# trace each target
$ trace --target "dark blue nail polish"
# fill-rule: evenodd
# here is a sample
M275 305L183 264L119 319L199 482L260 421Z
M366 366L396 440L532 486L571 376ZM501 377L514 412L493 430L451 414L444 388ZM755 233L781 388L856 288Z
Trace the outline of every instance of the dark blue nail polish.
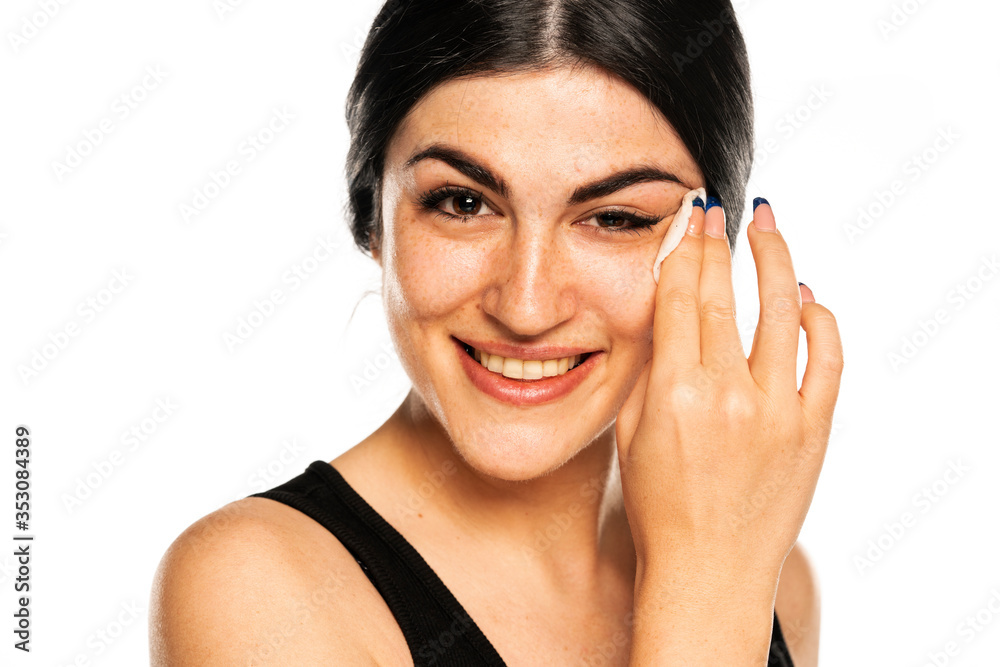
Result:
M769 202L764 198L762 197L758 197L753 200L753 206L754 212L760 204L768 204L769 206Z
M710 195L707 199L706 208L706 212L714 207L721 207L721 203L718 198Z
M806 284L802 282L798 282L798 285L801 286L805 285Z
M696 197L692 202L692 206L695 207L700 207L704 209L705 206L703 201L700 197Z

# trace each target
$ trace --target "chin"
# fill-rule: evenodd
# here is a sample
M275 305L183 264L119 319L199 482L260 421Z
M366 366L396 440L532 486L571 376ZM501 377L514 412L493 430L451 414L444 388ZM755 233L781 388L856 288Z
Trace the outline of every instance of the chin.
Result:
M468 466L481 475L505 481L528 481L545 476L565 464L584 448L580 442L592 442L594 438L584 438L582 434L567 430L565 420L557 423L538 425L478 422L458 429L450 434L454 448Z

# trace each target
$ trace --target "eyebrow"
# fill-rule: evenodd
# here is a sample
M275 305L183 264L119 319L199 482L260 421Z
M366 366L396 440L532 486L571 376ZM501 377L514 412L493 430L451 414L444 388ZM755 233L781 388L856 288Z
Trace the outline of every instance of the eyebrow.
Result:
M643 183L661 181L676 183L692 190L673 173L648 165L636 165L576 188L567 201L569 207L609 195L632 186ZM461 150L442 144L433 144L414 155L405 163L405 167L410 168L423 160L432 159L442 161L472 180L504 197L509 199L510 191L508 184L489 169Z

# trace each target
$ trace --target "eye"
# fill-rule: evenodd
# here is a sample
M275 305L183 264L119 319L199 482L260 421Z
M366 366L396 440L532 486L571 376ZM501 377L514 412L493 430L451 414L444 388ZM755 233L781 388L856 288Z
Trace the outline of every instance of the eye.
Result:
M421 193L418 198L419 204L433 214L466 222L473 218L495 213L488 205L482 193L463 187L450 185L438 189ZM617 234L625 232L637 235L652 231L652 227L660 222L661 218L627 210L622 208L614 208L598 212L586 220L597 220L597 225L583 225L596 227L601 234Z
M494 213L486 204L482 194L464 187L452 186L447 186L436 190L422 193L419 197L419 202L425 209L450 218L456 218L464 221L470 218Z
M660 222L660 218L620 209L611 209L597 213L587 220L596 220L598 224L585 226L596 226L602 233L611 234L626 232L638 235L645 232L651 232L653 226Z

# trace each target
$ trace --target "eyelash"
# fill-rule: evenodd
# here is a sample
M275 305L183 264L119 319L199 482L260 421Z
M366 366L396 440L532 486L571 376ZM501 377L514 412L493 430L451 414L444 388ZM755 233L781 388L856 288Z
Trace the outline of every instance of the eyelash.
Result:
M430 212L447 218L466 222L470 219L479 216L473 215L462 216L449 213L438 208L440 203L451 197L468 197L485 204L485 199L482 193L466 188L457 186L446 186L435 190L422 192L418 198L419 203ZM650 232L655 224L660 223L660 218L640 214L620 208L612 208L598 212L591 217L608 216L613 216L613 220L623 220L632 225L627 227L596 227L603 233L613 234L626 232L638 235L644 232Z

